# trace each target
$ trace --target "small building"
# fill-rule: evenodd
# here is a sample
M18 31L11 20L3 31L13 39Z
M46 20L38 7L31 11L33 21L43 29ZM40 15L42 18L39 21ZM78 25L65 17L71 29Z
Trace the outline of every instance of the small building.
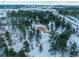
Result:
M48 32L48 30L46 26L47 25L37 24L35 27L36 31L38 28L39 31L44 32Z

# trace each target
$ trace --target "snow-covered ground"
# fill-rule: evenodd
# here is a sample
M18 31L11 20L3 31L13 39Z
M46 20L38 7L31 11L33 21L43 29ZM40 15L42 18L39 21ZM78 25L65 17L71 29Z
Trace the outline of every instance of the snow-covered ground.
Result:
M34 39L34 37L32 43L30 44L33 44L33 48L28 54L32 56L33 58L33 56L36 57L50 57L53 55L50 55L49 50L50 47L49 38L50 40L49 36L50 34L46 32L42 32L41 30L41 35L40 44L39 42L37 47L36 45L37 43ZM20 42L22 41L19 40L20 34L18 29L15 29L18 31L13 31L12 28L12 26L5 26L5 30L10 32L11 34L11 38L14 44L11 46L14 50L15 52L19 52L23 47L23 42L25 41ZM42 9L38 8L40 9L35 8L35 10L41 10L45 11L50 10L48 11L54 12L52 13L61 17L64 17L66 21L71 23L73 27L74 29L75 27L75 29L79 27L79 23L78 19L74 18L76 17L70 16L65 16L61 15L57 12L55 12L57 11L53 9L51 10L48 9L44 10L46 9ZM67 44L68 47L72 46L70 45L73 44L75 42L76 43L78 48L79 48L79 37L75 34L71 35L71 36L68 41ZM32 27L36 29L36 31L38 27L45 27L47 27L41 24L35 24L35 22L33 22ZM65 30L63 29L60 27L59 26L59 30L58 28L56 32L61 33ZM41 53L39 50L39 45L41 44L43 49ZM28 9L23 9L26 10L34 10L34 8L30 8ZM48 23L49 29L51 28L50 26L52 23L50 21L49 25ZM54 56L61 56L59 53ZM5 39L5 41L7 44L8 46L8 43ZM9 10L3 10L7 12ZM78 32L77 35L79 33L79 29L78 28ZM55 29L55 27L54 25L53 29ZM14 9L10 9L10 11L12 10ZM2 15L5 16L5 15L6 14ZM5 20L4 23L6 23ZM55 25L54 23L52 24ZM1 17L2 17L2 16L1 15ZM73 19L75 20L72 20ZM48 28L46 28L46 29L47 29ZM12 35L12 33L13 33L13 34ZM26 39L27 41L27 38ZM10 46L9 45L9 47L10 47ZM50 30L49 30L49 31L50 31Z
M75 42L76 43L78 48L79 48L79 37L77 35L73 34L73 36L72 34L67 43L68 48L69 47Z
M50 49L49 43L48 39L49 41L49 34L47 33L42 33L44 32L41 33L42 37L40 40L40 44L42 44L43 51L41 53L39 50L39 45L37 48L36 43L37 42L33 41L33 45L34 49L30 51L32 52L28 53L32 56L39 57L39 56L42 57L47 57L51 56L49 53L49 47Z

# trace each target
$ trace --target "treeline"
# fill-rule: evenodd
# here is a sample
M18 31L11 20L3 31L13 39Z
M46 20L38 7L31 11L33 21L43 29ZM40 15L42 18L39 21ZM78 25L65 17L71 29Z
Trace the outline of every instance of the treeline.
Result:
M61 9L63 10L58 10L60 14L64 15L68 15L77 16L79 15L79 10L77 9L78 10L69 9L71 10L67 9L68 10L64 9Z

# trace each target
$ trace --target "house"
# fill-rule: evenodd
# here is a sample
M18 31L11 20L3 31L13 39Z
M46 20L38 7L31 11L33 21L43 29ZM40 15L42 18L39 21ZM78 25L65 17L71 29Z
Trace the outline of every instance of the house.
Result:
M35 26L36 31L37 29L42 32L48 32L48 30L46 26L47 25L38 24L36 25Z

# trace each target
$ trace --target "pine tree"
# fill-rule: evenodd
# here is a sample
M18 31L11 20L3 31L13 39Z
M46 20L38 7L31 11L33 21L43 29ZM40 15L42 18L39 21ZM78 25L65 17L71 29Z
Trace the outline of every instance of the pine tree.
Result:
M29 31L29 36L28 34L29 38L28 38L31 43L32 41L33 35L32 31Z
M12 27L14 30L15 25L17 25L17 20L12 18L11 21Z
M70 57L74 57L78 56L78 52L76 43L74 42L71 47L70 50Z
M11 48L12 49L5 48L5 51L4 52L7 57L16 57L16 52Z
M56 44L56 40L57 34L56 35L55 31L52 30L52 27L51 30L50 34L51 34L49 41L50 43L50 47L49 51L51 55L56 54L57 50Z
M36 35L36 40L39 44L39 40L41 37L40 32L37 28Z
M30 52L30 44L26 41L22 44L24 44L24 47L26 52Z
M20 52L19 50L18 57L26 57L25 52L22 48Z
M6 40L10 40L11 39L10 36L9 32L7 30L5 33Z
M4 52L7 57L8 55L8 53L9 49L7 48L5 48Z
M62 29L63 28L66 26L64 17L61 22Z
M66 30L70 30L72 27L71 28L71 23L69 22L70 23L66 23Z
M57 30L61 24L61 21L58 17L55 21L55 26Z
M66 32L67 33L63 32L57 36L56 39L56 47L58 48L62 55L63 54L65 53L62 53L66 50L67 46L67 42L69 38L70 35L67 36L68 33Z
M43 49L42 44L40 44L39 49L39 50L41 53Z

